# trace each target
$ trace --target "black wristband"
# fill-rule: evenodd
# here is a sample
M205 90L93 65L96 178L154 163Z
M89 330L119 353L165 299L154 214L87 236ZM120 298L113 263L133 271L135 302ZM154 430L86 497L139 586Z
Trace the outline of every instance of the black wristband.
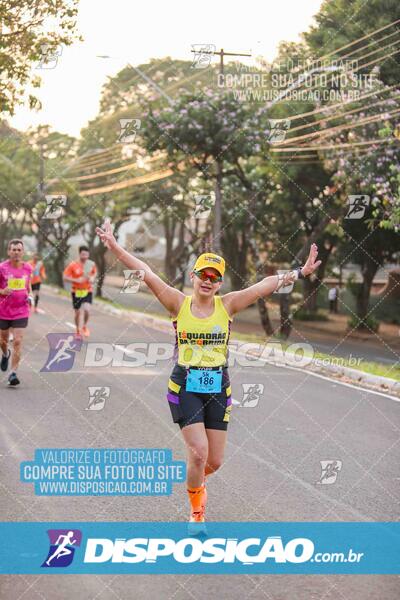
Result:
M299 267L298 269L297 267L298 275L298 279L305 279L305 276L303 275L301 269L304 267Z

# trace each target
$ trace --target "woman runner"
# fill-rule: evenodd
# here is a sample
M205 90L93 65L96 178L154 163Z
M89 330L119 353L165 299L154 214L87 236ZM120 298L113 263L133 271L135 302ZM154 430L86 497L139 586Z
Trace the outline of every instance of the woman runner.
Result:
M169 380L167 396L173 420L180 426L187 451L187 488L190 504L190 523L204 523L207 498L206 479L220 467L223 461L231 404L231 391L227 366L229 333L233 315L252 304L260 297L265 298L281 287L293 283L296 279L308 276L317 269L321 261L317 261L318 247L312 243L308 259L303 267L285 274L269 276L243 290L230 292L222 296L217 295L221 287L225 270L224 258L212 253L206 253L199 256L190 275L194 294L188 296L164 282L146 263L130 254L118 244L112 232L111 224L107 220L103 227L96 230L101 240L127 268L144 271L144 281L165 308L169 311L176 332L176 362Z

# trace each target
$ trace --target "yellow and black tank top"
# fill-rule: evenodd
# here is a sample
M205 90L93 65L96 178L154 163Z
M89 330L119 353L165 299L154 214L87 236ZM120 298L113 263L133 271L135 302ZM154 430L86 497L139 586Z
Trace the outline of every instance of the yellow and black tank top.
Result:
M228 344L232 319L226 310L220 296L214 296L214 312L207 318L195 317L191 311L192 296L186 296L182 304L178 316L172 319L176 334L175 359L178 364L183 366L216 367L226 365L228 356Z

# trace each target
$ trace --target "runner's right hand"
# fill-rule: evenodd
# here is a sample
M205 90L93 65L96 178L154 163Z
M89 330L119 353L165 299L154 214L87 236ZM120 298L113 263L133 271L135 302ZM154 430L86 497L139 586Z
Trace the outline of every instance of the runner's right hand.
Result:
M106 247L111 249L117 245L117 242L113 234L112 229L111 223L109 219L106 219L104 223L103 228L97 227L96 232L99 237L101 241Z
M6 287L6 288L0 290L0 295L2 295L7 296L11 294L13 290L10 288Z

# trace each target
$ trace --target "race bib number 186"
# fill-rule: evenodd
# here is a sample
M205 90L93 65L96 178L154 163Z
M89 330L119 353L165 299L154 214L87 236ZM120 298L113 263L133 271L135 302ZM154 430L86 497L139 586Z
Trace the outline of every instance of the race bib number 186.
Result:
M186 381L186 390L190 392L205 393L217 393L221 392L222 380L222 370L202 369L189 369Z

